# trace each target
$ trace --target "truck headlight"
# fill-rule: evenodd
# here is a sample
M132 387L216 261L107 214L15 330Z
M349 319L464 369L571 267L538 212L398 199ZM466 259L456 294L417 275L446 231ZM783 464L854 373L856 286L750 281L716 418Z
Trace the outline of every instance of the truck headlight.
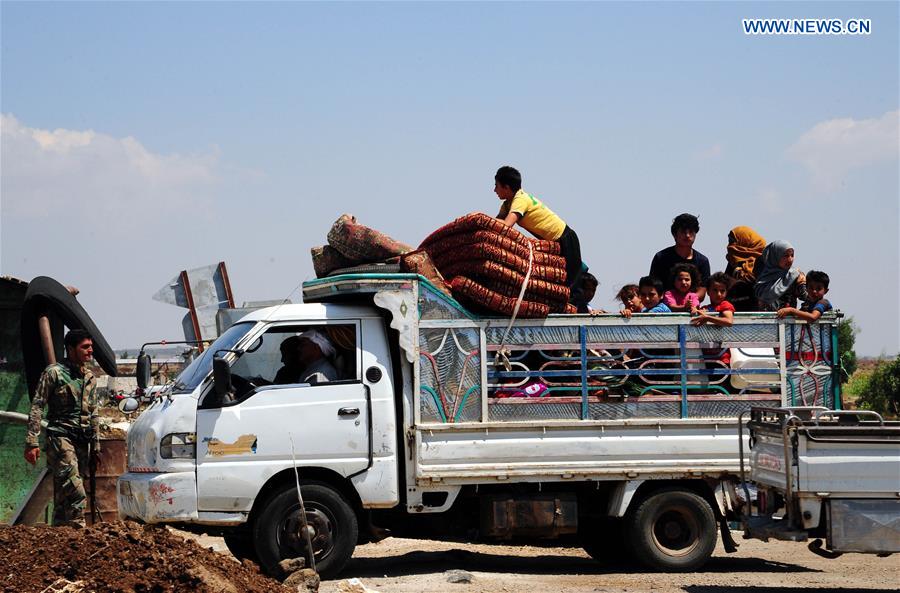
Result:
M165 459L187 458L191 459L195 458L195 451L196 433L170 433L162 438L160 442L160 456Z

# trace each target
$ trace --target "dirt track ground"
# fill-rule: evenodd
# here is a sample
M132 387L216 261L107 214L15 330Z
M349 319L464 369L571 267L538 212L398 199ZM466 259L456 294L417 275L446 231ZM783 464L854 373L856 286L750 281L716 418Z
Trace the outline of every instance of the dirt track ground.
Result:
M321 593L337 593L342 580L357 577L369 588L384 593L441 592L466 593L646 592L659 593L788 593L794 591L813 590L819 593L894 592L900 590L900 556L878 558L874 556L851 554L831 561L817 556L798 543L745 541L734 533L741 546L736 554L726 554L719 545L714 556L701 573L642 573L637 567L604 565L591 559L581 549L476 545L393 538L359 547L340 579L321 583ZM471 583L449 583L445 572L453 569L465 570L473 575ZM220 538L201 538L205 544L227 553Z

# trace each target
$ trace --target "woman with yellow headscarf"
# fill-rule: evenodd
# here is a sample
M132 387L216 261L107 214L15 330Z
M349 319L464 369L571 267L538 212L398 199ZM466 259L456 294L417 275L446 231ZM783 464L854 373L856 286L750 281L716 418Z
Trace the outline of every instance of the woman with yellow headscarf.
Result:
M737 226L730 231L728 237L726 274L734 281L729 289L727 299L738 311L753 311L758 309L757 300L754 294L754 285L756 281L755 265L766 245L764 238L751 228L746 226Z
M765 239L750 227L746 226L737 226L730 231L726 257L728 264L726 268L726 274L737 280L741 280L749 282L755 282L756 278L754 267L757 261L766 245Z

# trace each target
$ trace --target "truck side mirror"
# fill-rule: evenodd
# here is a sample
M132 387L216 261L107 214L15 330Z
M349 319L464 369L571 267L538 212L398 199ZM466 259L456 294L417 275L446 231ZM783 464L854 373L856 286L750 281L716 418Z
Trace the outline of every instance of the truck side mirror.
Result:
M217 398L220 402L225 400L232 391L232 386L230 366L225 358L216 355L213 360L213 368L214 388Z
M151 367L151 357L142 351L137 357L136 370L136 376L138 387L145 390L148 386L150 381Z

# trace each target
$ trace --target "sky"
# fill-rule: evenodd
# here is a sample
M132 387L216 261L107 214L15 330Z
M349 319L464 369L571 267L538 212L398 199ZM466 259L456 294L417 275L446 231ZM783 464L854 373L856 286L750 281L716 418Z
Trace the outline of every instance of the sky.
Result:
M225 261L237 302L299 297L298 284L314 277L309 249L324 242L330 225L343 213L414 246L433 230L468 211L497 212L492 175L501 164L522 170L525 189L541 198L579 234L584 260L601 282L593 306L613 310L617 289L647 273L653 253L672 244L668 225L681 211L699 215L701 228L695 248L709 257L713 271L724 269L728 230L751 225L768 240L785 239L794 244L798 268L824 270L831 276L831 303L856 320L858 355L892 355L900 351L900 120L900 3L829 2L367 3L228 2L168 3L0 2L0 274L27 279L46 274L80 289L79 299L114 348L132 348L152 339L180 339L183 310L150 297L182 270ZM871 19L871 35L744 35L744 18Z

